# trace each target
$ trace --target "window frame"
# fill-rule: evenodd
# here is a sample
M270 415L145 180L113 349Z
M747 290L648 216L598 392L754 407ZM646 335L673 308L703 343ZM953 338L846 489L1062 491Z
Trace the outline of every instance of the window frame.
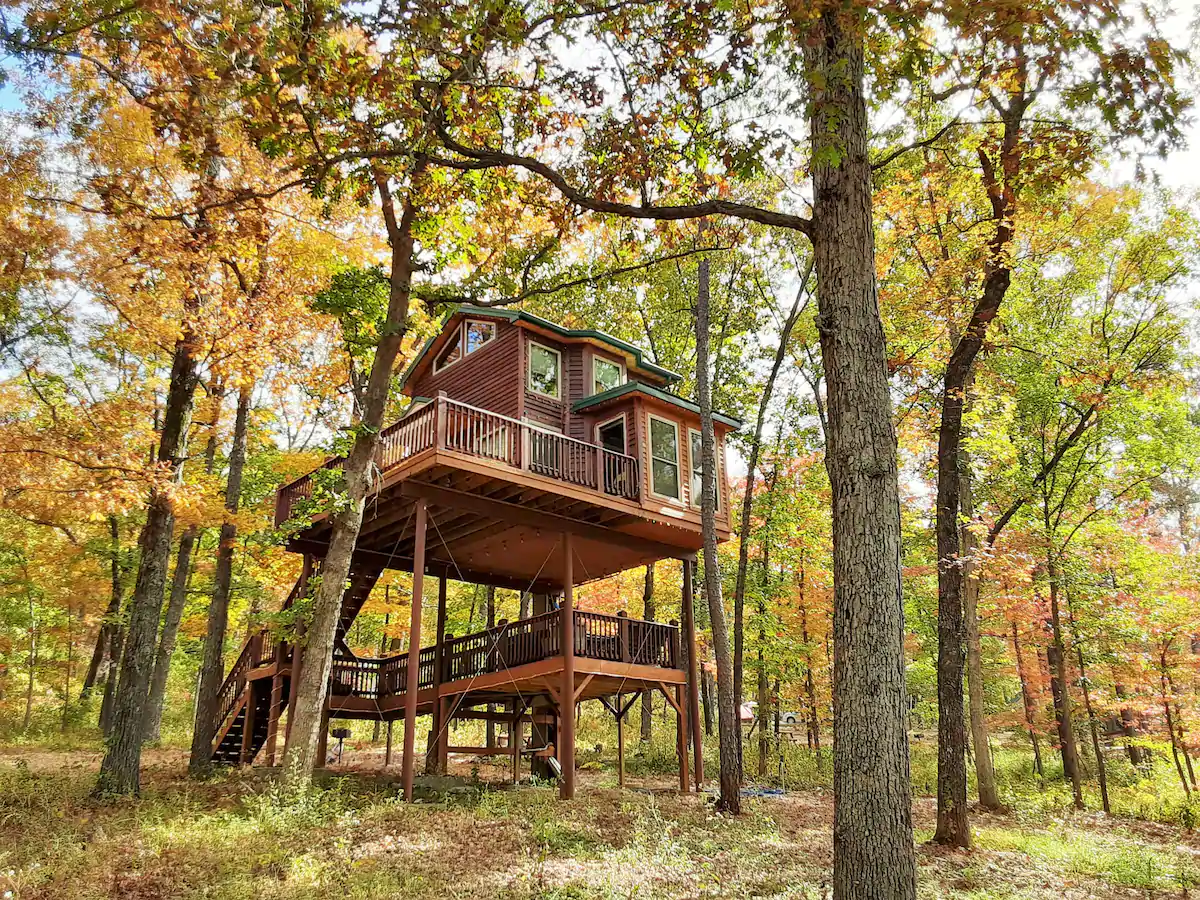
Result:
M482 319L466 319L461 324L461 343L463 354L460 358L464 358L479 350L483 349L489 344L496 340L498 336L498 330L497 323L493 321ZM488 327L491 331L491 336L485 341L473 350L468 350L467 332L471 325L480 325Z
M465 357L463 342L463 334L462 324L456 327L454 337L452 341L448 340L438 352L433 361L433 374L438 375L462 361ZM459 353L458 357L449 363L440 364L441 356L452 346L457 346Z
M433 374L438 375L467 358L475 352L483 349L497 339L499 333L497 323L486 319L463 319L456 328L453 341L447 341L435 357L433 363ZM467 350L467 329L471 324L486 325L492 330L492 337L471 351ZM439 360L442 354L453 344L457 346L460 354L456 359L443 365L439 365Z
M697 466L693 459L691 438L693 434L702 441L702 431L688 426L689 444L689 503L692 508L699 510L702 504L696 500L695 492L691 490L693 485L691 480L698 472L702 472L701 466ZM720 514L723 505L721 501L721 445L714 432L714 463L716 471L714 477L714 514Z
M626 414L622 412L612 416L605 420L597 422L594 427L593 432L595 444L603 449L608 449L601 443L600 434L601 429L618 421L623 423L624 450L620 452L628 457L629 443L629 427Z
M604 363L616 367L619 372L619 383L612 388L604 388L605 391L610 390L623 385L627 382L627 373L625 364L622 362L616 362L609 358L598 354L592 354L591 358L592 380L593 394L603 393L603 391L596 391L597 378L596 373L597 363Z
M679 504L683 503L682 467L680 437L680 423L647 411L647 431L648 485L650 494L657 498ZM677 482L676 486L677 496L662 494L655 490L653 463L658 458L654 456L653 424L656 420L672 427L675 434L675 456L674 463ZM658 461L669 462L665 458Z
M549 346L530 339L528 351L526 355L526 390L534 394L561 402L562 395L563 355L561 351ZM546 351L554 355L557 360L556 394L551 394L543 391L533 386L532 375L532 363L533 351L535 347Z

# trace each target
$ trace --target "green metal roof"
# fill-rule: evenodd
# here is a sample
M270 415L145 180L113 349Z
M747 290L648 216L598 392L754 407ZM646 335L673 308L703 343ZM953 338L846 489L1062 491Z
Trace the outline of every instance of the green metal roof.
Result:
M504 308L480 307L465 303L443 316L443 326L452 316L460 314L473 317L487 317L504 319L510 322L520 321L552 332L565 339L590 339L599 341L633 357L635 367L661 378L668 384L680 381L682 376L645 359L642 350L634 345L595 329L572 330L528 312ZM430 338L405 372L401 380L401 387L423 360L442 331Z
M577 412L633 392L640 392L667 403L699 415L700 409L697 404L647 384L636 382L628 382L622 385L577 401L572 405L572 409ZM736 429L743 427L743 421L734 417L713 411L713 419Z

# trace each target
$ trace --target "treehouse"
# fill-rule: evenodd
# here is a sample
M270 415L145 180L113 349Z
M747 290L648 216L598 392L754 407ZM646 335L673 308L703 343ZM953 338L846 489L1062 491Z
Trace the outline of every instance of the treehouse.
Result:
M408 413L381 433L375 475L342 604L325 712L328 719L404 720L403 781L406 797L411 797L415 759L415 719L432 716L425 769L444 772L449 753L508 754L515 780L524 757L541 774L561 772L561 795L572 797L575 783L575 705L597 699L621 722L633 699L645 691L660 690L676 713L681 789L688 790L688 743L693 743L695 784L702 781L691 565L702 545L700 425L699 408L669 391L679 377L646 359L638 348L596 330L571 330L521 311L464 307L449 316L406 371L401 390L413 400ZM304 652L264 630L250 639L223 684L213 760L246 764L260 756L274 764L282 711L293 701ZM436 634L433 644L378 659L353 654L344 637L381 573L390 568L437 577ZM575 608L576 586L663 559L683 560L682 624L649 622ZM447 579L531 592L533 616L462 637L445 633ZM288 602L302 595L329 548L331 522L309 502L316 479L312 473L278 490L276 524L301 515L305 525L290 538L289 549L304 555L303 573ZM715 418L718 539L729 538L725 437L742 423L719 413ZM497 722L508 731L504 747L450 746L449 723L469 719ZM414 578L410 635L420 636L426 578Z

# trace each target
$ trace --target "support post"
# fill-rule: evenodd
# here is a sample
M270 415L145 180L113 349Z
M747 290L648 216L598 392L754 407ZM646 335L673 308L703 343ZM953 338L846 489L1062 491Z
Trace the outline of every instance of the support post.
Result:
M688 728L688 703L684 687L676 685L675 690L676 698L678 747L680 767L679 771L680 793L688 793L690 789L689 764L687 740Z
M243 766L252 761L253 743L253 732L256 725L255 719L256 707L256 682L249 681L246 687L246 709L243 727L241 745L239 749L239 766Z
M616 697L617 721L618 759L618 782L620 787L624 789L625 783L624 737L624 726L625 710L621 702L621 695L619 692Z
M280 651L276 659L276 671L271 680L271 685L268 716L268 730L265 745L267 766L274 766L275 762L279 720L281 715L283 678L278 668L282 665L282 647L284 646L281 641Z
M393 754L393 730L394 720L387 721L386 737L385 758L385 768L392 766Z
M693 755L693 771L696 790L701 790L704 781L702 735L700 711L698 649L695 624L693 579L694 567L693 560L686 559L681 560L683 570L682 587L683 595L684 639L689 649L688 656L687 700L692 739Z
M440 697L434 702L431 736L426 755L426 774L446 774L446 755L442 750L447 744L445 732L448 724L445 720L447 704ZM440 576L438 582L438 601L435 646L434 687L436 697L443 680L446 615L447 583L445 576Z
M573 548L572 535L565 531L562 538L563 554L563 598L560 611L562 634L561 642L563 658L562 682L560 692L559 762L562 768L561 799L573 799L575 790L575 685L573 581Z
M415 517L413 581L411 617L410 622L405 703L405 723L402 765L402 783L404 799L411 802L413 795L415 740L419 676L419 661L421 638L421 616L422 610L427 517L427 506L424 498L418 498L415 502Z

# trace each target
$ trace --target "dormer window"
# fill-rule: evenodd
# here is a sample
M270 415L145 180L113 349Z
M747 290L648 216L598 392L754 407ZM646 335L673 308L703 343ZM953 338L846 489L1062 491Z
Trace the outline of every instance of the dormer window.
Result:
M593 394L599 394L622 385L625 381L624 366L602 357L593 356Z
M455 330L454 334L436 358L434 364L435 373L444 370L464 357L476 351L495 338L497 325L493 322L469 320L464 322Z
M496 326L494 322L469 321L464 324L464 348L467 356L496 337Z

